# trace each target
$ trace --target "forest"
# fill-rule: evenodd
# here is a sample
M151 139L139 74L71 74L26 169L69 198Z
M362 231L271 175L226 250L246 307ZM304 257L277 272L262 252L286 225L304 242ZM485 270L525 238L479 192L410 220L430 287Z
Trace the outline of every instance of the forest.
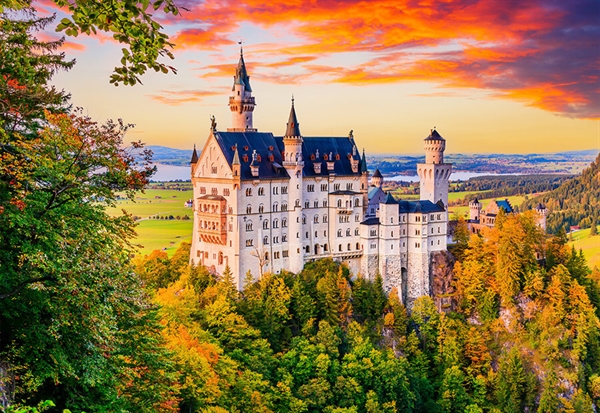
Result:
M124 196L131 199L147 186L154 170L149 151L139 161L137 154L144 146L136 141L130 151L123 141L132 126L120 120L99 124L69 104L68 94L48 85L54 73L73 66L57 49L62 41L40 41L33 35L53 19L36 17L33 10L23 9L19 19L2 8L0 39L0 318L0 411L15 413L65 412L336 412L594 412L600 404L600 271L589 269L580 253L567 248L565 236L545 236L538 229L531 214L499 216L497 227L470 236L463 222L457 226L457 244L434 280L436 296L420 298L409 311L402 305L395 290L386 291L381 277L369 280L328 259L309 263L300 274L247 274L240 292L228 271L218 275L188 264L189 246L185 244L170 258L160 250L139 258L131 241L135 231L133 216L109 216L105 210ZM144 65L145 57L152 63L166 43L165 36L141 49L133 47L145 31L135 27L140 12L124 1L120 10L97 17L105 25L114 18L124 19L121 37L137 51L111 79L133 84L146 68L163 71L163 66ZM69 32L92 30L90 16L96 3L79 2L91 7L73 11L74 21L62 23Z
M557 233L561 230L568 232L571 226L579 226L583 228L590 228L597 225L600 220L600 153L593 162L578 176L563 183L558 188L525 201L521 206L521 210L533 209L540 202L548 208L547 224L548 232Z

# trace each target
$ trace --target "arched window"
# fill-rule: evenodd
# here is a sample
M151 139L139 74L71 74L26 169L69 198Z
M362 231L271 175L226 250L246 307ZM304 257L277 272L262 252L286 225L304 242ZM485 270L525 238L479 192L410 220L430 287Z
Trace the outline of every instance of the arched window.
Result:
M273 212L278 212L279 206L279 205L277 202L273 204Z
M357 227L355 230L355 235L358 236L359 234L359 230Z
M218 264L221 265L223 264L223 259L224 261L223 254L222 252L219 252L218 259Z
M342 246L343 245L339 244L338 248L341 253L342 250Z
M306 224L306 216L303 215L302 218L302 224Z
M253 225L252 220L251 222L250 220L246 222L246 231L252 231L253 229Z
M264 187L259 187L258 191L258 195L260 196L264 196Z
M252 212L252 208L249 204L246 209L246 213L249 214L253 213Z
M328 217L329 216L325 215L323 217L323 222L326 223L328 222Z
M359 250L360 250L360 243L356 243L356 249Z
M346 236L350 236L351 234L351 230L348 228L346 231Z
M338 237L342 237L342 230L340 229L338 229L337 235Z
M319 217L320 216L316 215L314 217L314 223L319 223Z
M269 239L268 236L264 236L263 239L263 244L267 245L269 243Z
M284 218L282 220L282 228L288 227L287 226L287 220L288 219Z
M263 223L263 229L268 229L269 227L269 222L268 220L264 220Z
M252 188L247 188L246 191L246 196L252 196Z
M279 226L278 219L274 219L273 222L273 228L278 228Z
M337 207L340 208L342 207L342 200L340 199L338 199L337 203Z
M264 205L262 204L260 204L258 208L258 212L261 213L265 212L264 211Z
M354 202L354 206L357 207L359 206L359 199L357 198L355 198Z
M328 244L324 244L323 247L324 252L327 252L328 250Z
M349 242L347 245L347 250L350 251L351 249L351 245Z

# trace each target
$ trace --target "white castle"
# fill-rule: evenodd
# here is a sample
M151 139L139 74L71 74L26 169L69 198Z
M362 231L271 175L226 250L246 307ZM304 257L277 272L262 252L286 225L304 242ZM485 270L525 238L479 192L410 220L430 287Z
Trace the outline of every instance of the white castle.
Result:
M306 137L301 134L293 99L285 136L275 136L269 132L258 132L252 123L255 103L242 53L241 52L229 103L233 127L220 132L213 117L209 136L199 157L194 147L191 163L194 225L190 260L220 275L228 265L240 290L248 271L257 279L267 272L278 273L283 270L300 272L305 263L327 257L345 263L353 273L373 279L378 272L382 275L386 291L396 287L402 301L410 306L417 297L431 294L431 264L433 255L447 249L448 199L448 180L453 166L442 161L446 142L434 128L425 140L426 161L417 166L421 196L419 201L398 201L382 190L383 178L377 169L370 183L364 151L359 153L352 133L341 137Z

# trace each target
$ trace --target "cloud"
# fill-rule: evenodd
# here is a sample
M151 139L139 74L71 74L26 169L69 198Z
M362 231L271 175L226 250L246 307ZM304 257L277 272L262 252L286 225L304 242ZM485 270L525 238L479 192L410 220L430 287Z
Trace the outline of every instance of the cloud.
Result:
M600 51L597 40L600 36L600 3L596 1L576 0L563 1L551 0L504 0L500 1L478 0L433 1L429 0L324 0L320 1L284 0L207 0L201 3L189 1L178 24L186 26L172 39L182 47L214 50L232 43L231 38L243 23L269 31L285 31L295 38L293 44L271 44L271 49L258 45L248 45L255 63L251 66L253 76L275 82L288 82L297 79L317 82L326 80L357 85L417 81L434 82L443 87L484 89L493 96L520 101L528 105L565 116L581 118L600 118L598 68L600 64ZM322 64L318 59L348 54L357 56L354 62L339 67ZM204 68L209 71L201 76L231 76L233 65L214 65ZM296 73L280 72L283 68L294 69Z
M202 101L207 97L218 95L222 95L222 92L199 90L187 90L173 91L161 90L160 94L146 95L156 101L167 105L178 106L185 103Z

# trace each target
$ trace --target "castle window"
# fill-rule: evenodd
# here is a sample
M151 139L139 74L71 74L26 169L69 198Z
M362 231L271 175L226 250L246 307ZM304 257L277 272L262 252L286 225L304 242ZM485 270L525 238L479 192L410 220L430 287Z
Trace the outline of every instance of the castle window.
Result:
M321 184L321 191L327 191L327 184Z
M351 234L351 230L348 228L346 231L346 236L350 236Z
M283 252L282 250L282 256L285 258L289 257L289 252L288 250L284 250Z
M252 207L249 205L248 204L246 211L247 214L251 214L252 212Z
M318 231L315 231L314 233L314 237L317 238L318 236Z
M338 199L337 203L337 207L340 208L342 207L342 200L340 199Z
M402 218L402 222L406 222L406 216L403 216Z
M269 227L269 222L268 220L264 220L263 223L263 229L268 229Z
M420 248L420 243L415 243L415 247L418 248Z
M432 239L431 242L431 246L435 245L434 244Z
M355 236L358 236L359 234L359 230L357 227L355 230Z
M261 213L265 212L264 211L264 205L262 204L260 204L258 208L258 212Z
M402 231L402 235L406 235L406 231L404 228Z
M327 237L327 231L325 231L327 230L323 231L323 236L326 237Z
M273 244L275 244L279 243L279 237L274 237L273 240Z
M394 249L394 245L392 243L391 248L392 251Z
M264 187L259 187L258 190L258 195L260 196L264 196Z
M304 208L307 209L309 208L309 201L305 201Z
M206 194L206 188L204 187L200 187L200 194Z
M377 234L377 233L376 229L371 229L370 232L370 236L376 236Z
M339 191L340 189L340 184L334 184L334 191Z
M372 243L370 247L372 248L370 249L376 249L376 244L374 243Z
M438 239L437 244L440 245L440 240L439 241Z
M306 216L303 215L302 218L302 224L306 224Z
M211 166L211 172L212 174L216 174L217 172L217 167L215 166Z
M263 244L268 245L269 242L267 241L269 241L268 236L264 236L263 239Z
M403 242L402 245L404 248L406 246L405 242Z
M356 249L359 250L360 248L360 243L356 243Z
M280 253L278 252L274 252L274 257L275 259L279 259L280 257Z
M314 201L313 206L314 204L314 208L318 208L318 201Z
M392 223L393 225L394 220L392 216L390 219L390 223Z
M274 203L273 206L273 212L278 212L279 205L277 204L279 203Z
M284 212L288 210L288 206L287 203L283 203L281 208L281 212L282 211Z
M314 217L314 223L319 223L319 217L320 216L316 215Z
M339 244L338 249L341 253L342 250L342 246L343 245Z
M247 221L246 224L246 231L252 231L253 229L253 225L252 221Z
M252 196L252 188L247 188L246 191L246 196Z
M279 193L279 187L273 187L273 194L276 195Z
M430 217L430 221L433 221L434 219L434 214L431 214Z
M275 219L273 221L273 228L278 228L279 224L278 226L278 221L279 220Z
M307 186L307 191L310 192L314 192L314 185L312 184L308 185Z
M416 229L418 230L415 230L415 235L420 235L420 230Z
M433 234L434 230L433 226L431 229L431 233Z
M246 163L249 160L248 155L243 155L242 157L242 161Z
M347 250L350 251L351 249L351 245L349 242L347 245Z
M441 228L439 227L437 229L439 234L441 232Z
M269 260L269 253L267 252L265 252L264 256L265 260Z
M247 240L246 241L246 247L250 247L253 246L253 240L251 239Z
M359 205L359 199L357 198L355 198L354 203L354 207L358 207Z
M300 205L300 201L301 200L297 199L295 201L295 207L299 207Z
M327 252L328 250L328 244L323 244L323 248L324 252Z
M287 235L283 235L282 238L282 242L287 242Z
M326 223L328 222L328 217L329 216L325 215L323 217L323 222Z
M394 233L395 232L391 231L391 237L394 237Z
M223 188L223 194L224 196L228 196L230 195L230 191L229 188L225 188L224 190Z
M338 154L335 155L335 160L340 160L340 155Z
M216 188L211 188L211 194L214 195L218 195L218 189Z
M305 238L309 238L309 233L308 230L305 234Z
M438 220L442 219L441 218L441 214L438 214L437 217Z
M340 228L337 233L338 238L339 237L342 237L342 231Z
M282 194L287 194L288 192L288 188L287 186L283 186L282 189Z
M288 227L287 226L287 220L288 219L284 218L282 220L282 228Z
M305 249L306 253L310 253L310 246L306 246Z

